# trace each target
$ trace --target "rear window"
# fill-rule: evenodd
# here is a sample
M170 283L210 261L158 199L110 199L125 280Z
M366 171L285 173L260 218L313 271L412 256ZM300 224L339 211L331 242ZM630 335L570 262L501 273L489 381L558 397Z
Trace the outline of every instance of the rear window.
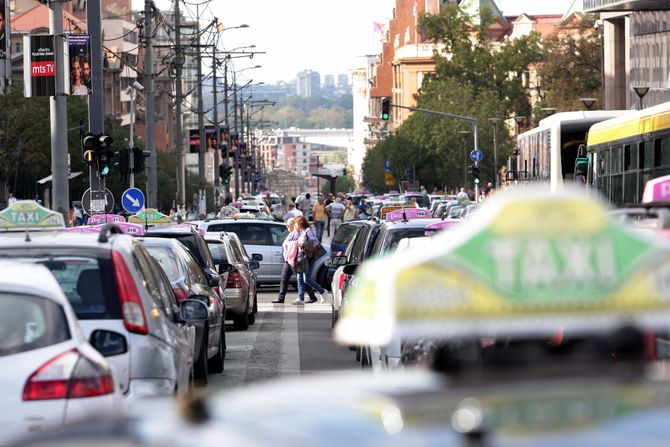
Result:
M4 356L42 348L69 340L71 337L63 308L52 301L39 297L28 295L0 293L0 356Z
M207 244L215 264L220 264L224 262L228 262L226 252L223 243L208 242Z
M375 256L395 249L401 239L408 238L425 237L425 228L421 227L416 228L401 228L390 230L384 238L378 238L372 251Z
M232 223L226 223L209 225L207 228L207 232L220 232L222 231L236 233L242 244L249 245L272 245L268 239L266 229L266 225L261 223L247 222L236 222Z
M339 244L346 245L352 240L355 235L362 227L359 225L341 225L336 231L331 244Z
M60 285L64 293L70 302L78 318L82 320L91 319L117 319L121 317L121 313L116 292L113 271L110 259L56 253L49 255L36 255L32 257L16 257L20 261L44 265L49 269Z
M159 264L171 282L178 280L181 276L179 267L176 261L174 252L169 247L151 246L145 246L145 248L149 253Z

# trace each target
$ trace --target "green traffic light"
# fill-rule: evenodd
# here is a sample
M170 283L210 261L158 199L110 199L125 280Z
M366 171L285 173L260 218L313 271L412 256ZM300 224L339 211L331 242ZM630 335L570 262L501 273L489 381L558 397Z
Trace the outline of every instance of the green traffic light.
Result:
M384 113L383 115L382 113L382 119L384 120L388 120L390 119L390 115L388 113Z
M480 180L479 178L475 178L474 180L474 184L476 185L480 184Z
M109 166L104 166L100 172L101 176L105 176L109 174L110 170Z

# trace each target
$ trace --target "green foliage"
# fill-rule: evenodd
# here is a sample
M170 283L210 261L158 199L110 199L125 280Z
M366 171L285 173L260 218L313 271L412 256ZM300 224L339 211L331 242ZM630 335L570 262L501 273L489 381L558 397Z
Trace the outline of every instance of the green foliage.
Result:
M264 118L271 121L277 121L282 128L294 127L310 129L329 128L353 128L353 96L349 94L332 100L321 97L308 97L292 96L278 102L274 108L265 109Z
M336 178L335 189L336 193L348 193L353 191L357 188L354 179L350 176L340 176ZM321 181L321 193L327 194L331 192L330 187L330 181Z
M560 33L544 43L543 48L543 63L539 70L539 74L543 80L543 100L538 107L551 107L556 108L558 112L584 109L579 98L586 97L596 98L600 101L595 108L603 108L601 93L602 75L602 29L595 30L593 26L596 16L590 15L585 17L577 24L579 32L578 37L574 37L567 33Z

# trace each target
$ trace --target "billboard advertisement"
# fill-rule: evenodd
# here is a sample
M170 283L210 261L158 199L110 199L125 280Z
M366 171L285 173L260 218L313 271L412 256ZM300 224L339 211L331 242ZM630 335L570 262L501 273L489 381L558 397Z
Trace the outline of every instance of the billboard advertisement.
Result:
M87 34L74 34L67 36L67 45L69 57L66 63L68 67L69 79L69 87L68 91L70 95L83 96L91 94L91 74L90 51L90 36Z
M216 132L214 126L206 126L205 129L206 146L205 147L207 152L214 149L216 146ZM189 149L191 153L199 153L200 138L198 129L189 129ZM228 132L228 128L223 126L219 126L220 136L220 148L222 149L227 146Z
M42 35L38 36L24 36L24 96L28 97L45 96L54 96L56 93L55 76L56 72L55 67L54 40L53 35Z
M9 43L9 31L8 0L6 5L5 0L0 0L0 59L10 58L8 56L9 52L9 48L7 47Z

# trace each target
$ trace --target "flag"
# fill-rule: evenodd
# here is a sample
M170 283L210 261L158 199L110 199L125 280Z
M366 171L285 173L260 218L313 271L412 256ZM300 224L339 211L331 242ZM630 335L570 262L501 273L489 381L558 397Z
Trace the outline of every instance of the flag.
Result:
M385 25L381 23L377 22L373 22L373 27L374 31L378 33L383 34L385 33Z

